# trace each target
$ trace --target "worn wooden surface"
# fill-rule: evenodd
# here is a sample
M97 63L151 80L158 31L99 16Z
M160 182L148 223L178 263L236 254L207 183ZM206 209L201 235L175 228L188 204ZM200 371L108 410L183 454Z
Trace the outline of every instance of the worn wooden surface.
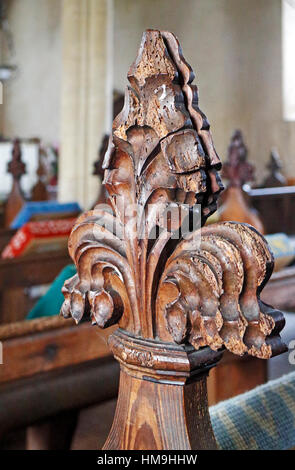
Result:
M282 232L286 233L289 235L295 235L295 219L292 215L294 211L295 203L295 186L281 186L283 187L270 188L252 189L247 192L251 205L258 211L260 215L267 234Z
M110 332L98 332L87 322L78 329L72 325L49 329L47 325L42 331L28 332L20 336L8 338L2 340L4 362L1 366L0 383L7 382L60 368L77 364L104 357L110 356L110 351L106 341ZM6 327L0 327L0 339L1 337L1 329Z
M66 251L58 251L54 252L45 252L7 260L0 260L0 284L2 289L13 287L28 287L34 285L50 282L55 277L55 273L59 273L64 266L70 259Z
M13 339L42 332L47 332L51 330L56 330L60 328L67 327L74 325L74 322L69 319L64 319L59 316L55 315L56 316L44 317L38 318L27 321L22 321L4 324L0 326L0 341L11 339Z
M193 208L202 195L201 217L203 222L216 207L216 199L222 187L217 172L221 164L214 148L210 131L206 119L197 106L197 88L191 84L193 73L181 55L176 39L169 33L148 31L144 36L138 57L129 70L128 77L132 87L127 89L124 108L113 122L113 138L104 161L105 175L104 181L114 213L103 209L92 210L78 218L69 240L69 251L79 273L65 283L64 290L65 300L62 310L64 316L73 316L77 322L88 309L93 321L102 327L118 322L120 327L132 334L151 339L156 338L166 342L184 343L188 340L197 349L207 345L217 350L223 345L236 354L248 353L258 357L269 358L272 353L271 345L264 341L275 327L274 320L260 311L257 295L269 278L273 267L272 257L264 239L252 227L231 222L204 227L198 232L190 232L176 241L172 237L183 223L183 219L176 218L168 227L163 224L162 217L167 208L182 207L182 202L186 202L184 209ZM161 234L150 243L149 237L156 224ZM123 209L133 204L141 216L137 217ZM200 246L194 251L195 235L200 236ZM146 214L146 210L151 203L153 210ZM157 95L159 89L166 92Z
M115 398L117 395L119 371L118 365L111 356L104 358L97 358L93 360L66 367L59 367L46 372L40 371L29 376L0 384L0 439L8 431L17 429L43 422L68 411L78 410L82 408Z
M208 393L208 400L209 406L213 405L219 402L233 397L243 393L263 384L267 381L267 362L247 355L242 357L233 355L226 351L218 366L211 370L207 381Z
M69 442L73 429L72 419L80 408L113 398L117 395L118 379L118 367L111 355L106 339L112 330L99 332L88 323L84 323L78 328L69 320L64 320L59 317L50 317L0 326L0 337L3 347L3 361L0 372L0 438L6 431L29 425L28 436L28 448L41 449L65 448L66 443ZM58 446L54 435L61 437Z
M100 331L88 324L82 324L81 329L74 326L71 319L65 320L58 317L50 317L0 326L0 339L3 343L5 360L0 372L0 398L2 405L0 413L0 435L6 430L11 430L28 425L27 440L27 449L54 449L67 448L72 430L71 421L76 415L77 410L85 406L92 405L115 397L117 393L119 370L111 357L111 353L107 344L107 339L115 327ZM217 369L211 369L208 385L209 404L213 404L221 399L228 398L261 383L264 378L261 370L265 363L254 358L240 358L228 354Z
M209 123L198 107L198 88L192 84L195 75L183 57L178 41L172 33L149 30L144 33L138 55L127 73L130 85L126 90L124 109L114 120L112 135L103 165L105 170L104 181L111 208L97 208L82 215L77 221L69 239L69 252L77 267L77 274L65 283L63 290L65 298L61 313L78 321L90 315L93 323L103 328L118 323L119 327L109 338L110 348L122 368L117 410L110 436L105 445L105 449L184 449L215 448L216 444L208 415L206 373L221 357L223 348L240 356L246 354L265 359L286 350L278 335L284 324L282 314L259 303L259 294L271 275L273 260L265 240L252 226L228 222L192 230L193 215L198 216L201 226L216 209L216 202L222 187L218 172L222 166L213 144Z

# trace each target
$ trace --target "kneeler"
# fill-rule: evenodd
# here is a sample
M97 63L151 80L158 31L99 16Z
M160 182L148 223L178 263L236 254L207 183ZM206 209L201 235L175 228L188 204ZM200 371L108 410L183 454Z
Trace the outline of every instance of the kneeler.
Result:
M267 359L286 350L278 335L284 324L283 314L261 303L258 296L272 273L273 259L265 240L252 226L230 222L204 226L206 220L216 209L217 198L222 189L219 173L221 163L214 147L207 119L198 106L198 88L192 84L195 75L184 58L176 36L168 32L147 30L143 36L137 57L129 69L124 108L114 121L111 137L103 165L108 204L96 207L78 218L69 239L69 252L77 268L77 274L65 282L63 289L65 299L61 312L66 317L72 316L78 323L83 317L89 317L94 325L104 328L117 323L120 327L110 336L109 345L121 368L118 402L113 424L103 449L185 449L217 449L208 411L206 381L209 370L220 360L225 349L237 355L247 354L263 359Z

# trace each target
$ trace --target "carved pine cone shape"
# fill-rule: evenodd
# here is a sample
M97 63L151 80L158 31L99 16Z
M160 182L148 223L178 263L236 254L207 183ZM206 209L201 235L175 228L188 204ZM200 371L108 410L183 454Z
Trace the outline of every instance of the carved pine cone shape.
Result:
M152 327L153 337L163 341L181 343L189 342L197 349L207 345L216 350L224 345L229 351L240 355L246 353L262 358L271 357L271 346L266 343L266 337L270 335L275 325L272 317L261 313L258 301L257 294L272 271L273 261L266 242L262 236L250 226L231 222L208 226L201 229L201 240L199 249L191 252L191 239L182 240L167 259L156 289L154 296L146 294L147 305L145 317L143 317L139 300L136 295L136 288L133 270L128 260L125 242L118 239L106 228L111 225L113 216L108 212L94 210L85 214L77 221L70 238L70 253L78 268L78 273L66 282L63 291L65 297L62 312L65 317L72 315L78 323L81 319L87 306L93 322L102 327L118 322L120 327L140 337L143 332L143 320L149 321ZM155 265L148 262L146 267L148 271L145 277L147 286L155 271ZM153 260L153 252L150 252L149 261Z

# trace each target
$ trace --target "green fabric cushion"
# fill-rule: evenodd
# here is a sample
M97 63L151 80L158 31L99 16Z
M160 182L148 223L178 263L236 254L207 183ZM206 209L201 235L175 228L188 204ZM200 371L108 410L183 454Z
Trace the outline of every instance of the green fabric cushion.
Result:
M220 448L224 450L286 450L295 447L295 371L290 374L286 375L238 396L220 403L210 408L211 421L217 442Z
M42 317L58 315L64 299L63 295L61 290L66 279L70 278L76 274L76 268L74 264L65 266L53 282L45 295L39 299L39 300L31 310L28 314L26 318L27 320Z

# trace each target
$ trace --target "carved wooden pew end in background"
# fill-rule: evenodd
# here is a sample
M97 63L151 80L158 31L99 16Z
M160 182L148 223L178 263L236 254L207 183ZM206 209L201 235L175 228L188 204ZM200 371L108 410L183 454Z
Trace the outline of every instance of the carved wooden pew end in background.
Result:
M63 290L65 298L61 313L66 317L71 315L78 323L85 313L90 315L93 323L103 328L118 322L119 328L110 338L109 344L121 367L119 395L115 419L104 449L184 449L217 448L208 413L206 377L209 370L221 358L223 347L238 355L248 354L266 359L285 350L278 335L284 324L282 314L260 303L259 294L272 272L273 260L264 238L251 226L229 222L213 225L192 232L184 222L199 214L202 225L215 210L217 198L222 188L218 172L222 166L214 147L207 119L198 106L198 89L192 82L195 75L184 59L177 38L172 33L149 30L144 33L138 55L127 74L130 84L126 90L124 109L114 120L111 140L103 165L105 170L104 181L110 206L98 207L82 215L77 221L69 239L69 252L77 267L77 274L66 282ZM164 224L164 214L176 208L185 212L184 220L172 217L169 224ZM181 237L174 236L181 230Z
M20 139L15 139L13 143L12 155L12 159L9 163L7 169L9 174L11 173L13 180L12 189L5 204L4 227L8 228L16 215L20 210L24 204L25 200L20 184L21 177L26 173L26 166L22 159L20 143Z

